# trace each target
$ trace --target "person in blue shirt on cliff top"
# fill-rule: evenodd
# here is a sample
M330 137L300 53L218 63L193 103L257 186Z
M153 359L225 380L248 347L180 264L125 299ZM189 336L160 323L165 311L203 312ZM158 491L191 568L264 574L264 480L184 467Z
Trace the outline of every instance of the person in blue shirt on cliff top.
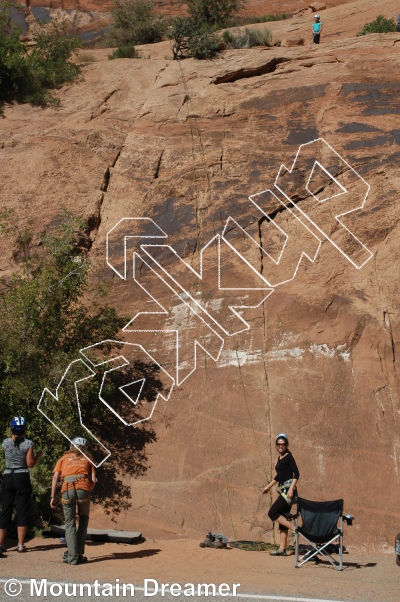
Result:
M321 35L323 25L318 14L317 13L314 17L315 21L312 26L313 36L313 44L319 44L320 42L320 33Z

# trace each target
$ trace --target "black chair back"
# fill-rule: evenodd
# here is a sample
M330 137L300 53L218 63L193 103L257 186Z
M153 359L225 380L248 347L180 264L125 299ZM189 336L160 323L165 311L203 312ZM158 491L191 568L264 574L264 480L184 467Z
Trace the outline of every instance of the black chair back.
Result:
M298 512L302 520L302 526L298 529L302 533L311 541L318 543L323 543L328 541L340 532L338 528L338 522L343 513L343 499L325 502L315 502L298 497Z

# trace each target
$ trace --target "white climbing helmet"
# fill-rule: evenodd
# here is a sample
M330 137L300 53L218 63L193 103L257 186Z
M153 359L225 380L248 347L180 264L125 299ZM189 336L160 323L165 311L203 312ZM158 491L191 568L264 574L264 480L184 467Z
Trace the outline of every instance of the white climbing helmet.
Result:
M83 437L78 437L80 436L76 437L72 440L72 444L76 446L86 447L87 443L87 439Z
M320 15L318 14L316 14L314 18L319 20L320 19Z

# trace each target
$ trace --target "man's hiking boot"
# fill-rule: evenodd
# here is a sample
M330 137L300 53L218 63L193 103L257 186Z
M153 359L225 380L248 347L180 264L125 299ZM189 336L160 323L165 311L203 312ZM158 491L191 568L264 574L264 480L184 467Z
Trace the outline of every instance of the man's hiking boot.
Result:
M78 557L78 564L83 564L88 562L88 560L86 556L80 555Z
M86 556L80 555L79 554L77 564L83 564L88 562L88 560ZM69 563L68 560L68 551L65 551L63 555L63 562L65 563Z

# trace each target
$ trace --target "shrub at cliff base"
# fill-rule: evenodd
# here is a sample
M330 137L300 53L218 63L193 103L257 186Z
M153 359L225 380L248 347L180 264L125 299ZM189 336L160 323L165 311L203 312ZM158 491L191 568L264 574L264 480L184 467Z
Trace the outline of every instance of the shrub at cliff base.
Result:
M3 211L0 215L1 237L8 237L8 244L14 246L14 256L19 264L11 280L2 279L0 290L0 442L8 435L11 416L22 415L28 419L28 436L38 448L46 452L32 472L32 479L41 517L50 518L49 491L52 470L58 457L68 449L68 442L43 416L36 408L45 387L54 393L61 378L71 361L76 360L80 349L106 339L115 339L116 334L126 322L113 307L100 304L97 299L100 295L101 287L90 288L88 279L90 266L87 254L79 245L85 238L83 222L65 211L58 221L58 227L44 233L33 245L32 233L29 228L22 228L12 213ZM77 434L82 432L74 397L61 390L55 411L55 423ZM90 410L90 421L107 421L104 403L96 403L98 382L96 377L86 382L80 393L81 409L85 416ZM4 468L4 454L0 454L0 473Z
M123 44L114 49L113 52L108 55L108 59L113 60L113 59L128 58L137 58L140 56L136 50L134 45L130 44Z
M234 49L247 48L258 46L271 46L272 42L272 32L266 28L262 30L256 29L251 29L247 27L241 30L233 31L225 30L223 34L223 39L225 47Z
M57 104L56 98L51 94L50 90L76 79L79 73L79 67L71 61L72 54L82 44L78 38L69 35L65 24L55 21L50 24L36 26L33 33L34 46L30 51L20 39L21 29L12 23L10 5L2 3L0 7L0 103L16 101L21 102L28 102L39 105Z
M228 23L230 19L244 7L246 3L246 0L184 0L183 4L186 4L189 14L195 21L204 22L208 24L222 26Z
M220 42L216 36L206 24L191 18L178 17L173 21L172 25L167 34L171 41L171 47L174 59L179 60L190 57L196 58L200 60L206 60L214 58L220 50Z
M112 19L112 23L108 38L109 43L118 47L125 47L129 45L155 43L163 40L168 25L162 15L155 14L154 9L154 4L149 0L114 0L114 8L111 13Z
M396 26L395 22L393 18L387 19L382 15L379 15L375 20L369 23L365 24L363 28L356 36L360 36L375 33L383 33L396 32Z

